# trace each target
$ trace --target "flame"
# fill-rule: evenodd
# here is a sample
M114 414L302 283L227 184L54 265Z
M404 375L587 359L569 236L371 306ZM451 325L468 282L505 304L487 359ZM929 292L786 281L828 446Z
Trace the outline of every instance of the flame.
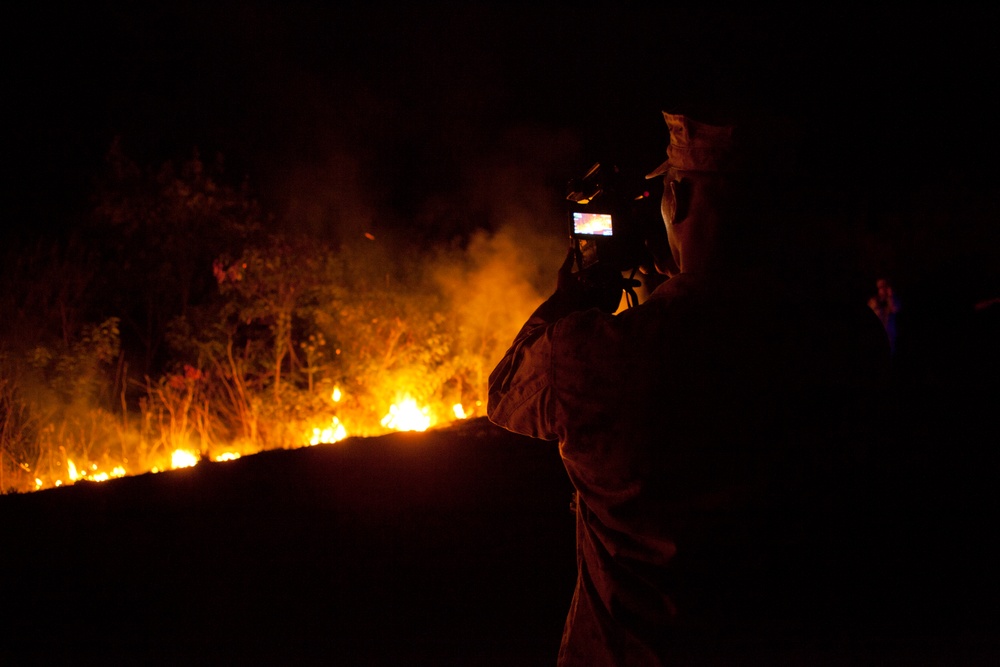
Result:
M331 426L324 428L314 428L312 437L309 439L309 444L314 446L319 444L332 443L345 439L347 436L346 428L335 415L331 420Z
M400 393L380 422L382 429L398 431L425 431L440 422L467 419L478 410L479 401L467 408L461 403L420 404L408 393ZM337 443L351 436L374 435L380 432L378 426L367 425L363 420L351 429L350 435L339 415L329 417L327 422L318 426L305 422L293 427L292 434L301 428L302 437L296 441L293 435L292 447ZM200 452L184 442L175 444L167 462L162 460L144 469L152 473L191 467L198 464L202 457L215 462L231 461L253 452L239 450L233 443L216 449L210 446ZM38 476L34 478L33 490L71 485L81 480L99 482L121 477L136 472L134 463L132 473L126 471L127 460L109 470L100 470L98 464L89 462L82 464L67 458L65 462L65 474L62 478ZM335 404L338 411L345 410L350 412L351 406L343 407L346 394L339 386L334 386L328 395L331 404Z
M171 454L171 467L174 469L192 467L196 465L199 459L198 455L186 450L178 449Z
M424 431L432 425L428 407L420 408L414 399L406 395L400 403L391 405L388 414L380 421L384 427L400 431Z
M118 478L126 476L127 472L124 467L120 465L116 466L109 472L105 471L101 471L96 463L90 464L90 474L81 472L72 459L67 459L67 474L72 482L83 480L98 482L106 481L112 478ZM42 480L35 478L36 488L41 488L43 484ZM56 480L55 485L59 487L62 483L61 480Z
M92 481L106 481L112 478L124 477L126 474L126 470L121 466L115 466L111 472L95 472L86 478Z

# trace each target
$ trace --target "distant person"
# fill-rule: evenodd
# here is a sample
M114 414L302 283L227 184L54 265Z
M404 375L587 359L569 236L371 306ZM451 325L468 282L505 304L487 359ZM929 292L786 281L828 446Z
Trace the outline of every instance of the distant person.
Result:
M621 275L572 271L572 254L559 271L557 290L530 317L490 376L488 413L491 421L515 432L558 442L565 468L576 490L577 581L558 656L558 665L745 664L820 646L846 622L863 617L865 604L852 598L865 536L857 517L865 514L867 415L886 379L889 352L884 333L870 310L851 298L822 297L782 274L771 259L782 238L781 167L759 125L711 125L683 115L663 113L670 135L666 161L646 178L663 179L663 231L646 240L659 272L671 276L642 303L613 316L621 295Z
M900 310L900 303L894 292L892 287L886 279L877 279L876 284L876 294L869 299L868 305L878 317L886 332L892 352L895 348L895 344L897 336L897 315Z

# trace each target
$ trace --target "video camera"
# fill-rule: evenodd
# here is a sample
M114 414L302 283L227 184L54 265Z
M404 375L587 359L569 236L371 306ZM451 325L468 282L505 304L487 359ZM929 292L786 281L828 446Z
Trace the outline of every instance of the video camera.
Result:
M654 224L662 224L659 214L659 199L651 196L647 182L642 178L629 179L615 166L606 166L598 162L593 165L582 178L569 180L566 196L570 235L576 255L576 264L578 271L585 274L612 271L619 273L651 265L651 258L645 243Z

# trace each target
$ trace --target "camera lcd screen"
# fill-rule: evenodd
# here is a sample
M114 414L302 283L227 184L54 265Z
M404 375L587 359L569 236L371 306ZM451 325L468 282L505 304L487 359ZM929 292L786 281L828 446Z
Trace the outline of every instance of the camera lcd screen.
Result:
M613 236L612 218L611 214L599 213L573 212L573 230L575 234L583 235L602 236Z

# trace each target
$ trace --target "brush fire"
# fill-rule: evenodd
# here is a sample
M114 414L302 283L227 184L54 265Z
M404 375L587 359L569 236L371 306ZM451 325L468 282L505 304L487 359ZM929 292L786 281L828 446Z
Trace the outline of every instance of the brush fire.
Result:
M239 459L243 454L233 451L219 451L205 454L191 449L177 448L170 452L168 463L162 467L154 465L147 470L137 470L127 473L124 465L115 465L109 469L102 468L94 462L81 469L72 459L66 458L66 477L34 478L34 490L67 485L80 481L101 482L143 472L157 473L196 466L204 458L216 462L224 462ZM435 426L451 423L469 417L461 403L450 406L439 406L421 405L407 394L399 402L390 405L380 424L384 432L399 431L425 431ZM310 432L304 432L301 439L289 447L316 446L340 442L348 438L350 434L338 417L334 415L326 426L312 428ZM334 390L332 397L334 403L340 402L343 394L339 388ZM378 431L373 428L366 428L362 431L368 435Z
M198 340L199 332L191 330L179 346L191 346L195 363L184 363L155 380L146 376L139 399L127 399L125 363L118 342L118 321L111 321L87 331L88 339L102 349L96 363L62 364L80 375L59 379L66 388L99 393L98 380L116 360L120 370L110 381L122 398L120 415L70 393L64 402L54 392L33 403L27 389L39 376L4 381L0 388L0 407L8 409L2 419L2 493L34 491L85 482L101 482L130 475L165 472L194 466L203 461L226 462L269 449L326 445L398 431L423 431L481 414L485 376L501 344L512 337L513 325L529 305L503 323L488 313L477 329L470 326L468 315L441 313L442 302L417 293L402 301L399 294L366 293L349 300L327 302L329 310L296 307L303 290L282 305L251 303L221 340ZM241 261L223 279L250 282L254 262ZM464 350L469 333L484 352L473 356ZM329 381L334 374L346 377L354 390ZM51 353L36 351L36 355L52 368ZM313 332L297 336L296 326ZM39 429L39 416L50 421Z
M551 289L551 271L565 251L561 237L546 233L537 219L507 220L496 230L478 229L458 238L415 241L410 236L366 231L320 240L310 234L279 230L244 189L224 185L200 158L154 170L139 169L115 145L109 153L109 178L97 195L91 228L74 246L20 250L0 266L1 300L0 337L0 493L19 493L232 460L267 450L326 445L399 431L422 431L483 415L488 375L525 319Z
M533 262L549 262L549 257L524 258L524 238L483 233L459 252L409 260L395 272L383 268L405 262L385 257L392 249L343 250L276 240L210 264L218 289L213 298L166 322L161 344L171 355L158 375L132 370L135 349L126 349L126 318L113 317L80 328L70 342L38 334L14 354L0 344L0 493L18 493L192 467L204 462L226 462L267 450L327 445L399 431L424 431L483 415L487 375L529 313L541 300L540 289L528 278L540 274Z

